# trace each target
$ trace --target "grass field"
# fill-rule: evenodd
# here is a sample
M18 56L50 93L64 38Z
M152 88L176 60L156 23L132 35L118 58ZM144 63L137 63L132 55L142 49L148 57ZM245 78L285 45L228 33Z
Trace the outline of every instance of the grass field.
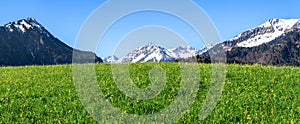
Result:
M228 65L224 90L218 104L211 114L204 120L200 121L197 117L209 88L211 79L211 65L205 64L199 64L200 72L199 76L201 80L197 96L190 109L178 121L178 123L218 123L239 122L244 123L249 122L282 123L300 123L300 67L278 67L254 65ZM46 123L97 123L84 108L77 95L72 78L72 65L58 65L54 66L39 66L17 67L0 67L0 123L10 123L14 122L19 123ZM144 88L150 85L150 81L148 77L149 70L155 66L159 66L166 70L167 82L163 90L157 97L147 100L135 100L123 94L114 83L110 64L96 64L97 77L103 93L107 99L112 105L126 113L141 115L146 114L153 114L170 105L175 98L178 90L181 79L179 65L175 63L145 63L143 64L129 64L130 74L132 79L138 87Z

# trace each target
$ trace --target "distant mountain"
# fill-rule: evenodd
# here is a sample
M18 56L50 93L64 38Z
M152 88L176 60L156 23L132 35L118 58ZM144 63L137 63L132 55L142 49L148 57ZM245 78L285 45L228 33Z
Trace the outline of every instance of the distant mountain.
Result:
M137 48L123 57L118 61L118 63L122 63L137 62L164 62L173 61L175 60L175 56L173 52L167 49L156 45L152 43L149 43Z
M196 55L198 51L198 50L193 47L189 45L182 45L176 48L170 49L169 49L172 53L173 51L174 58L178 59L179 58L186 58L196 56Z
M117 63L123 63L146 62L166 62L175 61L176 59L194 57L192 56L196 56L199 51L193 47L189 45L182 45L175 48L169 49L162 47L152 43L148 43L134 50L118 60ZM110 56L109 55L108 60L112 57Z
M50 33L40 24L33 18L28 18L5 24L4 26L0 26L0 66L6 66L29 65L42 65L57 64L61 64L72 63L72 59L73 51L76 58L83 58L76 62L82 63L94 61L98 62L102 62L101 58L97 57L94 53L81 51L79 50L75 50L62 42L56 38Z
M103 62L108 63L115 63L120 59L114 55L111 56L109 56L103 59Z

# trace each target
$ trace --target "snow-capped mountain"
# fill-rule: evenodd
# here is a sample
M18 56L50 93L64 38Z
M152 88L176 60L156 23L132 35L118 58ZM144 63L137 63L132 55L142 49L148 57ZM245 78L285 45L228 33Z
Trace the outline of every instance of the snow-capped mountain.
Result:
M189 45L182 45L176 48L170 49L169 49L172 53L173 51L174 58L187 58L191 57L196 56L197 52L198 52L197 49L196 49L193 47Z
M108 63L115 63L120 59L114 55L111 56L109 56L103 59L103 62Z
M137 48L128 54L117 61L117 63L140 62L166 62L173 61L179 59L184 59L196 56L199 52L197 49L192 46L188 45L182 45L175 48L169 49L156 45L152 43L149 43Z
M171 61L175 60L175 56L173 52L167 49L156 45L152 43L149 43L137 48L125 56L121 58L118 62L119 63L137 62L164 62Z
M68 64L74 62L79 63L94 62L92 61L98 62L102 62L101 58L97 57L95 53L82 51L73 48L69 46L52 35L40 24L33 18L26 18L28 19L23 19L5 24L4 26L0 26L0 66L8 66L31 65L41 65L64 64Z
M196 55L201 55L206 52L210 49L214 47L216 45L214 44L206 44L208 45L204 45L206 46L201 49L197 51Z
M299 28L289 32L285 34L266 44L261 45L253 47L236 47L232 49L233 50L227 52L227 63L238 63L253 64L274 65L281 65L296 66L300 66L300 32Z
M296 28L299 28L300 26L300 20L298 19L270 19L270 20L255 28L250 29L244 32L229 40L222 43L223 47L228 51L229 51L234 47L253 47L258 46L262 44L267 43L291 31Z
M118 60L117 63L140 62L166 62L173 61L179 59L184 59L196 56L199 52L197 49L189 45L182 45L175 48L169 49L156 45L152 43L148 43L136 49L129 53L125 56ZM206 47L209 48L210 48L210 46ZM204 51L204 50L205 49L201 50Z
M40 24L33 18L26 18L28 19L23 19L13 22L11 22L3 26L10 32L18 31L24 33L30 30L40 30L38 31L42 34L46 34L46 35L48 38L51 34Z

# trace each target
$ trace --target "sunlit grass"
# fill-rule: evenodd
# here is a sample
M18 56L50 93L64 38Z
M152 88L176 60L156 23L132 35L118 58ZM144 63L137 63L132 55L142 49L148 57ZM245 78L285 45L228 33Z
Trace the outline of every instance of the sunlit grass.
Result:
M228 65L225 86L224 90L219 103L212 113L208 116L206 120L198 121L198 114L208 91L211 79L211 68L209 64L199 64L200 74L201 81L196 99L190 109L182 118L178 120L178 123L192 123L196 122L201 123L254 122L278 123L282 122L291 123L300 123L300 68L296 67L278 67L254 65ZM33 122L42 123L96 123L84 108L77 96L72 77L72 65L59 65L55 66L39 66L17 67L0 67L0 122L10 123L14 122L19 123ZM150 81L148 78L148 73L151 68L155 66L159 66L166 70L167 78L167 82L165 87L161 93L153 99L145 100L135 100L123 94L117 87L114 82L110 64L96 64L97 78L105 96L112 105L119 108L126 113L142 115L155 113L168 106L176 97L181 79L180 66L176 63L140 63L129 65L131 79L134 81L137 87L144 88L150 85Z

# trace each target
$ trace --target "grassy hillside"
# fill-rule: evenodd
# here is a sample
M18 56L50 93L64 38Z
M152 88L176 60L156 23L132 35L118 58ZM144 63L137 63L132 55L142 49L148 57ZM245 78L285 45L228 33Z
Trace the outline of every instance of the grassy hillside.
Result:
M292 123L300 123L300 68L296 67L277 67L253 65L227 65L227 75L224 90L219 103L212 113L203 121L199 121L197 117L210 85L211 67L206 64L199 64L201 81L196 99L192 106L177 123L190 123L195 122L202 123L251 122L272 122L277 123L281 122ZM39 66L17 67L4 67L0 68L0 122L4 122L9 123L14 122L27 123L34 122L73 123L79 123L83 122L92 123L96 123L88 112L84 109L77 95L72 78L72 65L58 65L56 66ZM107 64L96 64L97 78L104 94L108 100L116 107L126 113L143 115L155 113L166 107L172 103L180 86L181 77L180 66L176 63L148 63L146 64L132 64L129 66L131 78L139 88L144 88L150 85L150 81L148 77L149 70L155 66L160 66L166 70L167 82L164 89L157 97L147 100L136 100L124 95L117 87L114 83L111 71L111 65Z

